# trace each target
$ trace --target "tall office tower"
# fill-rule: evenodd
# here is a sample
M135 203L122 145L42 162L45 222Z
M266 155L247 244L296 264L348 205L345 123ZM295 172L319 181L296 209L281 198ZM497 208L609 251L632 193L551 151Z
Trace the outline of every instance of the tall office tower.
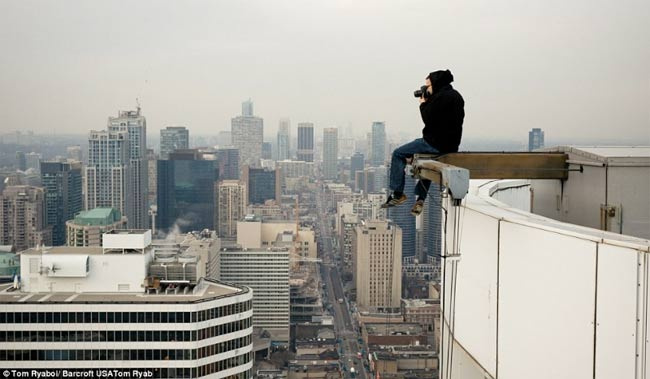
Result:
M17 186L9 186L5 188L0 196L0 245L13 245L16 252L39 245L45 245L50 246L52 241L51 228L47 226L45 218L45 189L38 187L21 185Z
M529 133L529 145L528 150L531 151L544 147L544 133L542 129L538 128L533 128Z
M242 178L248 190L248 204L263 204L268 200L276 200L279 204L281 197L281 179L276 170L257 168L251 168L244 166L242 173L243 177Z
M68 163L52 162L41 162L41 178L42 184L45 189L45 219L46 224L52 227L52 246L58 246L66 244L66 229L65 225L66 221L71 220L81 211L83 206L82 183L82 167L81 162L73 161Z
M102 207L116 208L121 214L126 216L129 221L129 227L134 226L131 220L134 213L134 201L130 159L129 158L129 134L125 131L91 131L89 139L88 163L85 169L85 179L84 202L86 210Z
M439 265L441 252L442 240L442 227L441 190L439 184L432 182L428 194L426 207L427 215L426 219L423 219L423 230L426 230L425 237L425 248L427 256L427 262L430 263Z
M236 180L240 179L239 150L235 148L221 148L217 150L217 159L219 170L219 180Z
M149 222L147 201L148 199L148 177L146 138L146 119L142 114L139 106L136 111L120 111L118 117L109 117L108 122L108 132L128 132L129 146L128 156L131 168L129 179L131 183L132 192L128 195L133 198L132 203L133 210L127 213L128 220L130 228L144 229L148 228Z
M243 219L245 215L247 202L247 190L245 185L239 181L235 180L225 180L216 184L217 189L216 197L214 226L219 237L224 238L235 238L237 234L237 222Z
M30 152L32 153L25 154L26 162L26 169L31 169L38 173L40 172L40 161L42 157L40 153Z
M166 261L169 270L158 277L164 280L143 280L153 268L160 264L151 245L151 231L131 231L105 235L103 247L53 247L45 255L38 249L30 249L21 255L20 288L12 292L5 291L11 284L0 285L0 306L4 336L10 333L12 342L3 342L0 370L24 367L51 373L58 367L55 377L76 376L80 373L108 373L108 377L136 377L157 378L251 378L253 361L252 292L249 288L220 282L200 276L201 266L193 257L184 257L183 263ZM22 336L19 343L13 335Z
M263 142L262 146L262 150L261 159L264 159L269 160L273 158L273 148L272 143L268 142Z
M169 154L178 149L189 149L189 130L181 126L177 126L175 127L168 127L160 130L160 157L164 160L169 158Z
M127 220L117 209L111 208L97 208L87 211L82 211L72 219L66 222L66 246L77 247L102 246L102 238L103 234L126 228Z
M367 221L355 228L355 252L353 256L353 269L357 295L357 305L360 311L379 312L391 312L400 307L401 291L402 254L401 249L402 230L398 226L388 221Z
M83 162L83 152L81 146L77 145L73 145L75 146L70 146L66 148L67 157L70 159L81 162Z
M297 160L301 161L312 162L314 161L314 123L299 123L297 130Z
M290 159L290 119L281 119L279 125L277 135L277 159L278 161Z
M338 162L338 128L325 128L323 131L323 159L322 163L323 167L323 177L326 179L336 179L338 176L337 168Z
M416 243L416 218L410 214L411 207L415 204L415 196L413 195L416 183L416 181L411 175L405 175L405 183L404 192L407 196L407 202L397 207L389 208L388 211L387 217L402 229L402 258L405 263L412 263L413 258L415 257Z
M25 153L21 151L17 151L15 155L16 159L16 168L21 171L26 171L27 167L26 157Z
M253 115L253 104L250 100L242 103L242 115L231 119L232 145L239 150L239 165L245 164L254 167L259 167L261 156L263 140L263 119Z
M147 157L148 179L148 190L147 203L149 208L153 205L157 205L157 165L158 157L153 149L147 149Z
M210 160L201 160L198 152L194 151L195 155L185 154L171 154L169 160L159 160L157 174L157 228L161 230L169 230L173 228L182 233L207 229L213 229L214 222L215 196L215 185L219 178L219 172L216 161Z
M350 163L350 180L351 182L355 182L356 174L357 171L361 171L364 169L365 163L364 155L360 152L356 152L351 158Z
M232 133L229 129L228 131L219 131L217 135L217 143L219 147L225 147L232 146Z
M271 335L271 341L289 342L290 297L289 274L289 250L285 248L264 248L258 249L222 248L219 254L218 279L225 282L252 288L253 292L253 326L267 330Z
M371 137L371 146L372 150L370 160L371 165L375 166L379 166L384 164L386 157L385 147L386 143L385 122L373 122L372 126Z

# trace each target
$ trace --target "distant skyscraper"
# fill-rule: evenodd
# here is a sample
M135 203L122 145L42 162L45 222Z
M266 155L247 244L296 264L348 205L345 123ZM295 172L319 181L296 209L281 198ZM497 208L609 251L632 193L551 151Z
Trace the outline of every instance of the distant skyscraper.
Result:
M397 207L389 208L387 217L400 227L402 231L402 258L405 260L412 260L415 255L416 241L416 218L410 214L410 211L415 202L415 196L413 195L416 183L416 180L410 175L405 175L405 183L404 192L407 196L407 202Z
M533 128L529 133L529 151L532 151L544 147L544 133L542 129L538 128Z
M263 135L263 119L253 115L253 104L250 100L242 104L242 115L231 119L232 145L239 150L240 165L248 165L254 167L259 167L262 153Z
M73 145L75 146L70 146L66 148L67 156L68 158L76 161L83 162L83 154L81 146L77 145Z
M323 177L326 179L336 179L338 176L337 168L338 160L338 128L325 128L323 131L323 160L322 164L323 170Z
M314 123L299 123L297 130L297 160L301 161L312 162L314 161Z
M46 225L45 214L45 189L38 187L20 185L18 186L9 186L5 188L0 196L0 245L13 245L16 252L40 245L44 245L51 246L52 239L51 228Z
M39 153L32 152L25 155L26 161L26 167L27 169L31 169L38 173L40 172L40 161L42 157Z
M155 153L153 149L147 149L147 156L148 178L148 208L152 205L157 205L157 165L158 157Z
M376 312L381 311L393 311L400 307L401 293L402 258L401 249L402 231L398 226L388 221L367 221L355 228L356 243L353 258L353 268L357 294L357 305L360 311Z
M273 158L273 155L272 148L273 150L272 143L268 142L263 142L262 147L262 153L261 158L264 159L269 160Z
M384 164L386 158L385 147L386 143L385 122L373 122L372 126L371 139L371 146L372 150L370 160L371 165L375 166L379 166Z
M199 159L198 154L193 157L183 155L176 159L173 153L168 160L159 160L157 174L157 227L161 230L169 229L176 225L181 233L206 229L213 229L215 202L215 187L219 175L216 161Z
M439 264L441 252L442 240L442 221L441 198L440 186L432 181L428 194L425 206L427 207L426 218L423 223L423 230L426 230L425 235L425 248L429 263L434 263Z
M227 147L232 146L232 132L230 131L219 131L217 135L217 144L221 147Z
M134 204L133 190L129 149L129 136L127 131L91 131L89 138L88 163L85 169L85 188L84 193L85 199L84 204L86 210L102 207L115 208L129 219L129 227L135 226L130 219L134 213Z
M361 171L364 169L365 163L364 155L360 152L356 152L351 158L350 163L350 178L351 182L355 182L356 173L357 171Z
M290 119L281 119L279 125L277 136L277 159L278 161L290 159Z
M272 170L259 168L250 168L245 166L242 171L243 175L243 179L246 185L248 192L248 204L264 204L265 201L270 200L279 200L281 187L281 180L276 173L276 170Z
M129 179L131 183L132 192L129 193L129 197L132 197L132 205L133 209L126 213L127 215L130 228L145 229L149 227L148 206L148 177L146 136L146 119L142 114L139 106L136 111L120 111L117 117L109 117L108 122L108 132L128 132L129 145L128 156L131 166Z
M224 238L235 238L237 235L237 222L242 220L245 216L247 200L247 191L245 185L239 181L235 180L224 180L217 184L215 211L215 219L214 223L216 231L219 237Z
M217 158L219 170L219 180L238 180L240 177L239 161L240 163L239 154L239 150L235 148L221 148L217 150Z
M25 171L27 168L26 158L25 153L21 151L17 151L15 155L16 157L16 165L17 169L21 171Z
M177 149L189 149L189 131L185 127L179 126L177 127L169 127L160 130L160 156L162 160L168 159L170 153Z
M41 162L41 178L43 187L46 189L45 196L45 214L46 224L52 227L52 246L58 246L66 244L66 221L73 219L82 209L83 205L81 162L75 161L71 163L47 162Z

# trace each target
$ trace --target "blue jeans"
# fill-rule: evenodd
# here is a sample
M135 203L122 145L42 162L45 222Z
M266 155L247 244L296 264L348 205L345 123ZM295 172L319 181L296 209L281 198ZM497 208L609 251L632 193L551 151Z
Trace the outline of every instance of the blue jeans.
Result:
M390 179L389 188L394 192L403 192L405 183L405 170L407 158L413 158L414 154L439 154L439 151L430 145L422 138L418 138L413 141L399 147L393 151L392 156L390 170ZM416 183L414 194L422 200L426 199L431 182L430 180L422 179Z

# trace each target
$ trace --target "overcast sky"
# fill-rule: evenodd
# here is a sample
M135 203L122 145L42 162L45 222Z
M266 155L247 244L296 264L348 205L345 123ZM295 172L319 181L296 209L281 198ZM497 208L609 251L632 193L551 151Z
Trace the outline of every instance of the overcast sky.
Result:
M230 129L230 119L241 112L241 102L249 97L255 102L255 113L264 118L266 139L275 134L280 117L290 117L294 134L297 122L312 121L319 127L339 126L359 136L368 131L373 120L385 120L388 133L417 137L422 126L413 92L431 70L450 68L456 79L454 84L466 100L465 136L479 138L526 139L529 128L543 127L547 139L635 139L650 145L650 1L550 0L503 1L309 1L14 1L0 0L0 133L25 128L36 132L81 133L105 127L107 117L122 109L133 109L139 97L151 135L170 125L186 125L193 134L211 134Z

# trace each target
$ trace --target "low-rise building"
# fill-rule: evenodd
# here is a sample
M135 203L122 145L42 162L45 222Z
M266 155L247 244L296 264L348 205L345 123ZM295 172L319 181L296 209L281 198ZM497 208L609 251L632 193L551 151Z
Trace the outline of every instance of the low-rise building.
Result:
M102 236L106 233L126 228L127 222L127 218L121 215L118 209L110 208L96 208L91 210L81 212L72 220L66 221L66 242L67 246L76 247L88 247L93 246L97 247L102 246Z

